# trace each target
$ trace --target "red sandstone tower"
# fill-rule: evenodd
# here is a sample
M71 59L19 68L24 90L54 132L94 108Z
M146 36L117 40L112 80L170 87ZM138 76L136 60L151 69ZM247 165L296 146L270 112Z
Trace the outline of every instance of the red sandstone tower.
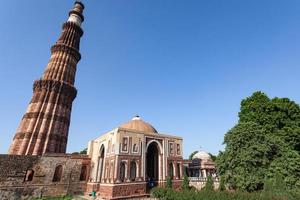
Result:
M79 47L80 39L83 34L83 30L81 28L81 24L84 19L83 14L84 5L80 2L76 1L74 7L69 13L69 18L63 25L61 35L55 44L51 47L51 56L47 66L41 79L34 82L33 89L33 96L25 114L22 119L9 150L9 154L28 155L40 155L46 153L65 153L66 149L71 113L72 103L76 96L77 91L74 86L76 66L81 58L79 51Z

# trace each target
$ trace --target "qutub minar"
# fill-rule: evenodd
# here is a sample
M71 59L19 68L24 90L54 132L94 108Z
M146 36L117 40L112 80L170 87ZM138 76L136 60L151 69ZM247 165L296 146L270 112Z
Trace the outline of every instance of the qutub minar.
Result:
M26 155L40 155L46 153L65 153L67 144L71 113L72 103L76 96L77 91L74 86L76 66L81 57L79 51L80 39L83 34L83 30L81 28L81 24L84 20L83 13L84 6L81 2L77 2L74 7L69 13L69 19L63 25L62 31L61 35L55 44L51 47L51 57L46 69L41 79L34 82L33 89L33 95L30 103L21 121L9 150L9 154Z
M73 195L84 195L96 194L104 199L125 199L133 197L149 196L150 189L155 186L165 186L167 178L172 178L172 187L176 189L181 188L184 175L184 171L195 176L192 183L197 188L201 188L204 184L200 176L216 172L209 155L202 152L195 155L192 160L184 164L183 155L183 141L181 137L165 134L160 132L150 124L142 120L139 116L135 116L132 120L119 126L88 142L87 155L78 153L66 154L66 149L71 115L72 103L76 96L77 91L74 85L77 64L81 58L79 51L80 39L83 34L81 24L84 19L83 15L84 5L80 2L76 1L73 8L69 13L68 19L63 25L61 35L51 49L51 56L43 76L33 84L33 96L16 132L8 154L0 154L0 200L7 200L31 199L35 197Z

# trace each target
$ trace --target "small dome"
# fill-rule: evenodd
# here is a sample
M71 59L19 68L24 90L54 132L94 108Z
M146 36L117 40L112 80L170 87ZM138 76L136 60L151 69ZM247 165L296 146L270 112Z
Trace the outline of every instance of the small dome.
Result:
M196 159L207 160L211 159L211 157L207 152L203 151L198 151L192 158L192 159Z
M157 131L153 126L146 122L142 120L139 116L135 116L132 120L120 126L119 128L122 128L129 129L142 132L151 133L157 133Z

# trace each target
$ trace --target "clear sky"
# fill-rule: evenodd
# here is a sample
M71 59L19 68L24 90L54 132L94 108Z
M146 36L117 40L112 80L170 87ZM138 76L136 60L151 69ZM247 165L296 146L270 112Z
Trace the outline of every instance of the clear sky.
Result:
M89 140L93 139L127 121L137 114L150 123L160 132L181 136L184 140L184 153L185 157L195 150L200 148L215 154L224 148L222 144L224 135L236 123L241 100L259 89L271 96L287 97L300 103L300 0L294 0L188 0L85 0L85 5L83 29L85 33L81 41L82 60L78 64L75 86L79 91L73 105L67 152L79 151L86 147ZM67 19L68 11L73 7L73 1L52 0L47 1L33 0L22 1L18 0L2 0L1 4L0 49L0 153L7 153L15 132L31 98L33 81L41 76L50 56L50 48L55 42L61 31L61 25Z

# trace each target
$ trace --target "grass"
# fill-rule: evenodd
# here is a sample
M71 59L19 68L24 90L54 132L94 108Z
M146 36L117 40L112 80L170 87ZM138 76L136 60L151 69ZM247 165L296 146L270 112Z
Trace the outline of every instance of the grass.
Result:
M49 197L35 198L31 200L72 200L72 196L71 195L67 195L65 196L51 197Z

